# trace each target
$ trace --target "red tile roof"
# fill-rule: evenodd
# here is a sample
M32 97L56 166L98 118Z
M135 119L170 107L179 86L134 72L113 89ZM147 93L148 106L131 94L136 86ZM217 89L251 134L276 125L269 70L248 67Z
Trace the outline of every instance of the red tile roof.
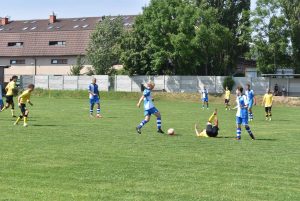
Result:
M37 56L60 56L85 54L89 41L89 37L91 33L95 28L98 22L101 22L102 17L85 17L79 18L57 19L57 22L52 24L47 20L32 20L12 21L8 24L0 27L0 56L16 57ZM124 22L124 26L128 27L132 26L135 16L122 16ZM66 46L49 46L49 41L66 41ZM23 47L8 47L8 42L23 42ZM113 19L117 17L109 17Z

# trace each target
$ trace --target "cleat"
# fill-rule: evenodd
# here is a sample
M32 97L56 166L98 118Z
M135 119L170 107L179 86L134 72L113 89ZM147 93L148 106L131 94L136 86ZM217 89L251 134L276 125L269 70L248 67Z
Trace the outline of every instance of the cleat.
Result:
M138 134L141 134L141 129L137 127L136 126L136 130Z
M163 132L162 129L158 129L157 132L157 133L164 134L164 130Z
M235 140L239 141L240 140L242 139L240 138L235 138Z
M269 118L269 121L272 121L272 118Z
M268 117L267 116L265 120L268 121Z
M23 126L25 127L28 127L28 124L26 123L25 122Z

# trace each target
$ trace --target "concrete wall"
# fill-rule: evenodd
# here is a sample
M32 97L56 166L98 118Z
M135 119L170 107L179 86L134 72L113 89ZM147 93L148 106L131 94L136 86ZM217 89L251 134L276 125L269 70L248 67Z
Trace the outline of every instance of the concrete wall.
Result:
M102 91L108 91L109 87L109 77L104 75L105 76L51 76L45 76L41 75L37 76L27 75L25 76L21 76L21 87L24 88L29 84L31 83L35 84L36 88L46 89L57 90L87 90L88 86L91 82L92 78L96 78L97 80L97 84L99 85L99 89Z
M110 88L110 83L112 86L111 90L123 92L141 92L141 85L151 80L156 83L155 90L170 92L182 92L180 93L199 92L205 85L211 94L220 93L224 92L222 85L225 77L217 76L135 76L131 77L127 76L115 76L114 79L109 79L109 76L92 76L96 78L101 91L108 91ZM66 76L40 75L36 76L28 75L26 76L22 76L21 81L23 87L26 87L30 83L34 83L37 88L62 90L74 90L81 89L86 90L92 79L90 76ZM235 82L235 87L239 85L243 86L245 89L245 85L249 83L257 94L264 94L269 86L273 91L275 84L278 84L281 91L283 86L286 88L290 96L300 96L300 79L274 78L266 78L262 77L256 78L247 78L243 77L241 78L234 78Z

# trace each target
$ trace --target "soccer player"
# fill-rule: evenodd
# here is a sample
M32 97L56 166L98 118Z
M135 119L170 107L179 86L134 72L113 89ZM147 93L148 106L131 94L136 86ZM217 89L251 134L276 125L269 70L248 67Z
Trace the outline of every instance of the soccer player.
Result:
M153 82L148 82L142 95L137 104L137 107L141 107L140 106L143 100L144 102L144 114L145 118L136 128L137 133L140 134L141 134L141 130L144 125L149 122L152 114L157 117L157 132L161 134L163 134L164 133L161 127L162 127L161 119L161 115L157 108L155 108L151 94L152 90L154 89L155 85Z
M1 112L7 109L11 106L11 113L12 117L16 117L14 113L14 108L15 106L13 98L17 89L17 87L16 83L18 78L17 76L13 76L10 81L5 88L6 92L6 103L4 107L2 108Z
M245 94L248 100L248 104L249 120L252 121L253 121L253 114L252 109L253 105L256 105L256 99L254 93L254 92L251 88L249 83L248 85L247 83L246 88Z
M26 107L26 103L30 104L32 107L33 105L30 100L31 94L35 87L33 84L29 84L27 90L25 90L18 98L18 104L20 108L21 112L21 115L19 116L14 124L15 125L17 125L24 117L24 127L27 127L28 125L28 117L29 111Z
M242 87L238 87L236 90L237 100L236 98L237 106L234 108L237 109L236 118L237 129L236 134L236 140L241 140L241 126L243 125L249 134L253 141L255 138L248 124L248 100L246 96L244 95L243 94L243 89Z
M271 112L273 101L273 95L270 90L271 89L268 89L266 94L264 95L263 99L262 104L265 108L266 120L267 120L271 121L272 119L272 112Z
M208 89L207 91L206 86L203 87L205 88L201 91L202 97L202 101L203 105L202 103L202 109L204 109L206 103L207 110L208 108L209 110L208 95Z
M230 103L229 105L230 101L230 97L231 93L227 86L226 85L225 96L225 108L226 110L230 110Z
M99 118L103 118L102 117L100 113L101 109L100 108L100 96L98 86L96 83L97 82L96 78L93 78L91 83L88 88L90 104L90 116L93 117L93 112L95 103L97 106L97 116L95 117Z
M217 137L219 128L218 125L217 110L216 108L214 112L210 117L206 125L206 129L204 129L200 132L199 133L197 124L195 124L195 131L197 136L200 137Z

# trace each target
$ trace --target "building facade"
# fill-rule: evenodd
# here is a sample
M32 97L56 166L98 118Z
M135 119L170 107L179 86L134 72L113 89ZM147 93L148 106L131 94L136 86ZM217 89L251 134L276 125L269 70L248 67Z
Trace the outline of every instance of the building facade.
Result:
M11 67L5 70L6 80L12 75L68 75L72 66L76 64L76 60L79 55L84 56L90 40L90 35L96 27L105 17L94 17L70 18L58 19L54 13L48 19L36 20L31 20L11 21L7 18L2 18L0 25L0 65L10 65ZM132 26L134 20L134 16L122 16L125 28ZM85 62L85 67L82 71L82 73L87 72L88 67L92 66ZM117 17L108 17L113 20Z

